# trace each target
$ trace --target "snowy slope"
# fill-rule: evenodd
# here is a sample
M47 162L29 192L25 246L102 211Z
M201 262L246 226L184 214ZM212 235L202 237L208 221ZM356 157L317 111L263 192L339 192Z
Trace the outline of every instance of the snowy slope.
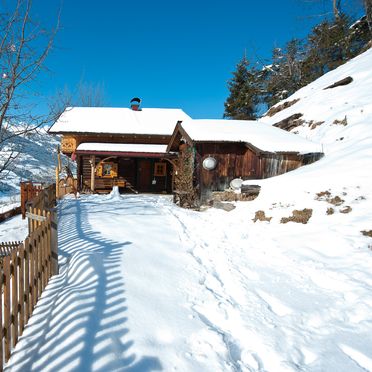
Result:
M320 78L297 92L285 101L291 101L299 98L300 100L292 106L270 117L266 116L261 119L267 123L274 124L296 113L302 113L306 122L292 131L299 135L322 144L326 156L318 162L276 178L259 182L265 185L263 192L257 202L264 203L267 195L269 202L295 203L304 204L314 199L315 193L329 190L333 196L343 195L346 204L359 203L353 214L361 211L361 221L372 220L370 213L368 212L372 197L372 88L372 48L366 52ZM347 85L325 90L324 88L348 76L352 76L353 82ZM307 124L312 121L325 121L314 129ZM346 117L348 125L334 124L335 120L341 120ZM367 213L364 219L362 213Z
M60 143L59 137L49 135L44 129L40 129L36 132L33 132L17 137L13 140L12 144L20 154L11 166L10 171L0 175L0 207L3 209L11 208L14 203L19 203L19 185L20 181L31 180L37 182L55 182L55 168L57 164L57 147ZM63 155L62 157L65 166L67 163L67 159ZM5 152L6 148L1 149Z

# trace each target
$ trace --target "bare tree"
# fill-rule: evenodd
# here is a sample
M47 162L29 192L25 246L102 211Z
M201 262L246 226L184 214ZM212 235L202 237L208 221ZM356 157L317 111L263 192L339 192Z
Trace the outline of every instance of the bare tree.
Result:
M365 10L367 19L367 21L370 33L372 34L372 0L363 0Z
M100 83L95 84L86 82L82 80L79 83L77 90L77 104L86 107L101 107L105 105L105 101L104 84Z
M3 9L0 14L0 177L4 175L4 171L8 170L20 151L14 144L14 138L25 134L54 120L59 113L51 111L47 114L35 114L35 99L38 93L34 91L34 83L41 73L46 71L45 61L52 48L55 36L59 26L59 14L56 18L56 27L49 31L44 29L31 18L32 0L18 0L9 3L14 6Z
M333 0L333 12L335 19L339 19L340 17L341 9L340 11L341 7L341 0Z

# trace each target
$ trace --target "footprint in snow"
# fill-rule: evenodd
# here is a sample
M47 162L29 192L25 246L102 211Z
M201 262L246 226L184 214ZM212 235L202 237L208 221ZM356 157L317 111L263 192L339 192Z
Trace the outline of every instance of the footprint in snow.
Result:
M352 348L349 346L341 344L340 347L343 352L352 360L359 366L367 371L372 371L372 359L361 352Z
M282 317L283 316L289 315L292 313L292 309L283 304L280 300L273 296L265 292L260 290L256 290L257 293L262 300L267 304L269 309L277 315Z

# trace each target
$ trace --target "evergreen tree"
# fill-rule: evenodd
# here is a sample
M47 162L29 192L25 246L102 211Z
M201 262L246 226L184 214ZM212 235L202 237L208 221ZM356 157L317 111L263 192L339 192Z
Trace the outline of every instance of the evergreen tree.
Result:
M368 27L371 36L372 34L372 0L364 0L364 9L365 7L366 16Z
M304 53L302 42L298 39L291 39L286 45L284 49L278 48L274 48L272 56L273 62L266 77L266 93L264 101L269 107L292 94L303 86L302 81L302 61Z
M326 20L315 26L309 35L307 41L308 50L306 58L303 65L303 70L305 74L305 83L308 83L321 76L325 73L339 66L352 57L350 38L348 37L350 22L350 18L346 15L342 13L335 20L331 21Z
M257 118L257 89L254 69L248 67L250 64L245 55L237 65L236 70L233 74L233 76L228 83L230 94L224 105L225 107L224 118L228 118L240 120L253 120Z

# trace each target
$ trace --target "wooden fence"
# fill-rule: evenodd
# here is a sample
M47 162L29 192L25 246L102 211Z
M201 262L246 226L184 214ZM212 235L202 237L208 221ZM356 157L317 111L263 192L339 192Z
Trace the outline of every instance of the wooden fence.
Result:
M12 243L4 243L1 245L0 270L0 284L1 288L0 305L0 322L1 326L0 333L0 371L2 371L3 363L8 361L11 354L11 350L17 343L18 337L22 335L24 328L28 321L38 300L46 286L51 276L55 274L52 265L52 217L50 212L42 212L38 209L35 214L41 217L37 220L33 220L30 234L23 243L14 242Z
M70 193L76 194L77 190L77 178L67 177L59 180L58 185L56 189L56 191L58 198L61 198L68 194L72 194Z
M26 211L30 206L41 210L48 210L54 207L56 200L56 188L54 183L48 186L43 186L45 185L38 183L29 182L21 182L21 208L23 219L26 217Z
M36 198L43 189L43 184L39 183L34 183L31 181L20 182L21 203L21 208L22 218L25 219L27 207L30 202Z
M21 204L23 216L28 218L29 234L24 242L9 242L0 244L0 285L1 289L0 302L0 372L3 370L3 363L9 360L12 348L14 348L28 321L38 300L52 275L58 274L58 259L57 214L55 209L56 189L54 184L47 187L29 182L23 182L21 186Z

